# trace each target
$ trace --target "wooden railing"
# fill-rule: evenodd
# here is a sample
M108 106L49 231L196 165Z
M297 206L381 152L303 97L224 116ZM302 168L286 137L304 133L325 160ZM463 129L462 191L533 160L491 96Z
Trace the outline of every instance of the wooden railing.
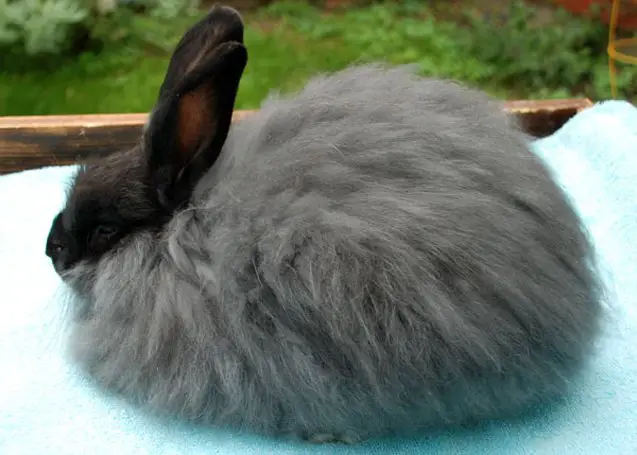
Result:
M67 165L93 157L99 157L132 146L138 140L142 128L147 119L147 114L110 114L105 115L9 117L0 117L0 174L53 165ZM525 100L504 102L504 109L518 116L527 132L536 137L543 137L551 134L561 127L566 121L578 112L592 105L591 101L586 99L531 101ZM253 111L236 111L233 121L238 121Z

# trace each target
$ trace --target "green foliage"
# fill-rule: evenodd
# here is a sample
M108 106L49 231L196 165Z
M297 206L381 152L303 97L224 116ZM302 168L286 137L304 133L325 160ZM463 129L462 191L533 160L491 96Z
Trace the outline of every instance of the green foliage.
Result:
M378 2L368 7L345 10L342 14L324 17L319 10L291 1L276 3L265 11L268 15L279 19L282 26L293 30L303 36L308 49L330 46L334 49L334 53L324 55L320 64L324 71L336 70L355 62L371 62L384 61L391 64L416 64L422 74L456 79L471 83L477 80L486 81L494 69L480 62L460 43L459 36L465 31L455 24L436 20L422 2L411 1L401 2ZM309 52L308 57L314 60L313 53ZM499 90L492 86L493 92Z
M74 40L80 36L103 45L111 45L115 42L133 38L138 38L152 44L156 36L135 35L138 30L132 24L134 14L132 10L123 6L118 6L118 0L110 0L116 8L112 11L100 11L100 0L0 0L0 51L9 52L18 56L23 54L29 57L35 56L40 58L44 55L63 55L77 44ZM154 18L157 25L160 19L170 20L183 15L192 15L199 6L199 0L139 0L134 3L136 7L144 9L148 17Z
M593 18L576 17L563 10L554 11L549 20L541 18L537 9L519 0L512 2L507 13L497 17L473 14L470 18L470 27L464 36L465 44L474 58L494 69L488 76L490 81L499 85L516 88L521 92L546 96L548 91L554 90L561 95L586 95L594 99L607 98L610 94L608 74L608 60L606 52L608 33L608 26ZM637 67L627 67L618 79L618 88L628 97L637 96ZM476 82L484 82L478 78Z
M0 0L0 47L9 48L22 48L26 54L31 55L42 53L53 53L62 51L68 44L68 38L72 27L84 21L89 16L89 8L79 0Z
M163 19L173 19L183 14L192 14L196 12L200 5L200 0L140 0L138 3L145 6L151 16Z
M298 89L314 74L335 71L356 62L386 61L391 64L415 64L421 74L454 79L486 90L501 98L560 98L585 95L597 100L610 98L605 26L589 19L579 19L562 12L547 16L517 1L510 9L499 7L501 14L491 16L459 13L442 19L436 3L419 0L374 2L369 6L328 13L299 0L277 1L257 12L244 14L246 25L245 39L251 57L240 87L237 108L256 108L272 89L286 92ZM164 75L170 51L182 34L203 12L191 16L193 4L186 0L148 0L143 15L123 6L106 18L84 20L93 39L103 44L73 57L56 57L47 68L41 59L26 69L22 59L5 64L0 60L0 115L38 115L73 113L142 112L151 108ZM630 99L637 99L637 66L625 65L618 77L619 94ZM168 6L160 7L158 2L165 2ZM168 21L165 14L175 16Z

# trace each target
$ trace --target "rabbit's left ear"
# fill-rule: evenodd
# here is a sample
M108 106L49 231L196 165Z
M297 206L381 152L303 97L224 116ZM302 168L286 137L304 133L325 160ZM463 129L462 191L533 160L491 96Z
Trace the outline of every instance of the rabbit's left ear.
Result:
M231 8L215 7L204 19L188 30L178 45L172 57L154 110L145 133L145 149L147 156L150 185L157 190L158 201L169 213L188 201L197 182L211 167L218 158L229 131L240 79L247 63L247 51L243 43L243 25L239 14Z

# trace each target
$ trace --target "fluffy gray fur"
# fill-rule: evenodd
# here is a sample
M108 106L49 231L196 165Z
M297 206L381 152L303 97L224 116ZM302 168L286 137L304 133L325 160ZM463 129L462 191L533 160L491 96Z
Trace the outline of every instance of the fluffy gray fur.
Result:
M200 180L188 207L177 212L160 234L139 230L94 263L82 262L65 274L83 305L73 324L72 345L75 358L100 385L160 413L267 434L336 435L336 439L359 439L510 416L565 393L588 357L600 325L600 292L591 245L577 215L545 166L530 151L524 135L504 112L482 94L449 82L415 77L408 69L361 66L312 80L297 97L267 100L259 112L232 126L218 163Z

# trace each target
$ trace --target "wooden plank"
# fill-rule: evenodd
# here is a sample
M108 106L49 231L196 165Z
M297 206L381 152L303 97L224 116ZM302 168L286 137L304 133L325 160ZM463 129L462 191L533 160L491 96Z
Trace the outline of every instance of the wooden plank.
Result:
M533 101L529 100L511 101L505 103L505 108L518 116L524 129L530 134L538 138L549 136L559 129L572 117L577 113L593 105L592 101L585 98L580 99L548 100Z
M91 157L102 156L134 145L138 140L142 129L147 119L147 114L110 114L102 115L0 117L0 174L53 165L68 165ZM551 134L562 126L567 120L578 112L592 105L589 99L571 99L569 100L551 100L535 101L525 100L504 102L504 108L519 117L525 129L534 136L541 137ZM255 111L236 111L232 121L237 121Z

